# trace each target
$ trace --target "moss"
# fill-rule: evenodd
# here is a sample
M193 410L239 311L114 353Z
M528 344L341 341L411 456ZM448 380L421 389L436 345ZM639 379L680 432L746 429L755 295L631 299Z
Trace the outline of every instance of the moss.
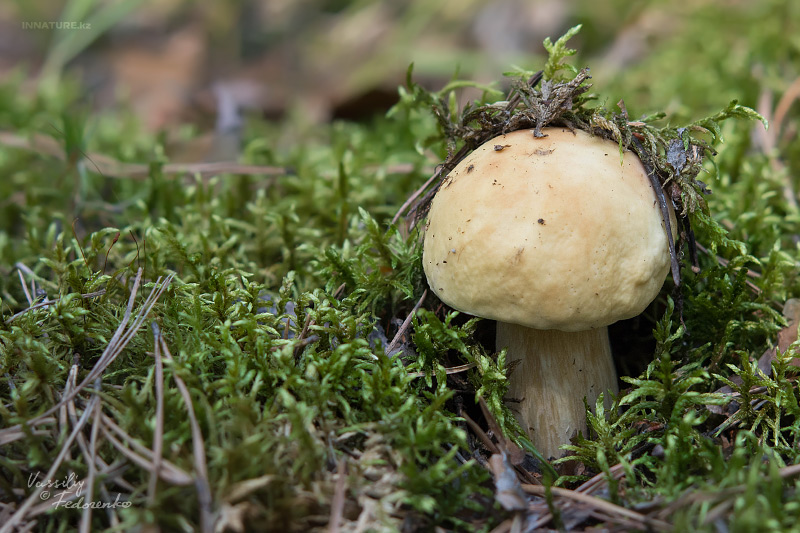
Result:
M751 123L727 118L752 118L753 91L736 77L730 61L691 52L706 68L702 80L678 71L654 91L652 103L639 94L643 73L673 66L701 36L686 34L683 51L662 50L609 87L589 87L587 73L567 62L569 33L547 47L541 78L525 69L515 70L510 98L492 88L457 80L433 93L410 80L390 114L363 124L335 123L287 143L281 125L250 122L245 137L244 162L281 168L271 175L221 174L210 178L167 172L164 143L133 130L115 131L108 123L134 124L131 116L89 116L73 111L77 90L25 95L13 79L0 90L0 121L27 150L12 147L7 136L0 150L0 290L0 501L19 510L26 498L41 501L30 475L90 481L96 501L113 501L117 493L133 505L86 516L78 509L61 509L36 516L40 530L74 527L84 519L98 528L156 524L165 529L208 527L207 511L222 523L301 531L324 527L334 511L353 526L360 518L376 529L490 529L511 515L494 501L484 429L495 420L506 436L490 430L490 442L512 454L516 442L534 458L521 461L527 478L573 489L598 472L609 500L681 529L710 530L719 523L734 529L792 528L797 519L798 404L794 342L772 352L781 334L797 334L797 324L780 312L785 301L798 295L797 209L790 175L798 158L795 146L782 147L781 158L751 145ZM557 465L542 464L505 405L505 353L493 353L491 324L452 313L424 291L419 230L410 222L425 210L398 213L443 159L447 169L480 138L511 123L533 127L556 120L591 129L643 153L670 197L682 203L700 248L695 265L689 256L680 261L680 288L669 287L641 320L653 343L609 411L599 402L589 420L593 435L568 447L576 456ZM661 91L686 95L686 106L709 113L705 120L679 114L681 127L657 112L632 120L634 109L669 106ZM102 176L90 163L96 153L150 166L144 178ZM693 91L711 80L743 100L714 113L719 95ZM795 53L788 45L772 52L765 34L757 56L776 69ZM562 524L572 523L569 508L551 494L541 513L554 512ZM466 86L477 86L484 98L460 110L455 96ZM154 441L161 443L162 476L152 478ZM625 106L606 106L593 90L626 98ZM46 134L55 150L30 141ZM593 518L621 528L618 516ZM477 399L484 399L490 414L479 412ZM683 298L682 314L669 295ZM93 454L104 460L90 470ZM88 378L80 393L68 393Z

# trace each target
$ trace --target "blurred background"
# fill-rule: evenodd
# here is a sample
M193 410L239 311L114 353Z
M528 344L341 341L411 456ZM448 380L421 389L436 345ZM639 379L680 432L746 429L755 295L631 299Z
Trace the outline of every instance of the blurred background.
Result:
M733 97L756 108L764 91L782 91L797 76L800 39L797 22L800 2L789 0L693 0L684 2L611 0L396 0L389 2L357 0L241 0L226 2L200 2L189 0L6 0L0 4L0 80L21 75L31 84L63 77L80 80L82 98L94 109L130 105L148 131L170 130L186 123L225 129L236 125L241 113L313 124L340 118L359 120L387 110L397 99L397 86L404 82L408 66L413 62L415 79L435 89L455 75L485 83L499 82L510 67L537 68L543 56L542 39L558 37L573 25L584 24L581 33L569 43L580 51L580 63L591 65L595 86L615 100L622 98L639 113L661 108L671 114L697 116L727 104Z

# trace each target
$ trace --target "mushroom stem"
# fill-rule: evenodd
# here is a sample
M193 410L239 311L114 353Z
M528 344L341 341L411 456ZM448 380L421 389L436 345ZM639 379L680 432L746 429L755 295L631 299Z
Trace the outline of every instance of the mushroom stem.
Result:
M576 332L567 332L555 330L540 330L498 321L496 343L498 349L508 348L507 359L511 367L507 397L520 401L511 406L523 428L527 431L535 447L546 457L560 457L564 452L558 449L579 432L585 436L587 432L584 397L592 410L600 393L604 392L604 405L609 408L612 400L606 391L618 392L617 379L606 327Z

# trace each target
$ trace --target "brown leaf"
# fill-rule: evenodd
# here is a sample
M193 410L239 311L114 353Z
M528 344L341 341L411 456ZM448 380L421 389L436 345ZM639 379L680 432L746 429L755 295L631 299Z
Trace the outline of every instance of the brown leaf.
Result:
M116 86L129 94L134 108L150 130L155 131L180 122L193 88L200 80L207 45L206 36L202 28L192 25L188 25L170 36L159 46L136 46L130 45L110 50L108 60Z
M800 299L793 298L786 301L784 307L783 314L789 323L787 327L782 329L778 334L778 348L782 353L786 351L790 345L798 340L798 325L800 325ZM791 363L796 366L800 366L800 362L796 359Z
M500 454L495 454L490 457L488 464L495 481L496 493L496 499L504 509L511 511L520 511L526 509L527 505L527 499L517 477L516 470L509 464L507 454L503 452Z

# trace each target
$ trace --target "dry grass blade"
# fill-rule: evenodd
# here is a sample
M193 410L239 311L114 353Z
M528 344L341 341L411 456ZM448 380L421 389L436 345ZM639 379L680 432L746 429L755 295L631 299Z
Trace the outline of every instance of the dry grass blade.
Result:
M608 524L614 524L617 530L630 531L642 530L643 528L640 522L618 515L611 515L595 509L590 509L588 512L590 517L597 519L601 523L605 525ZM646 531L651 531L654 529L651 528Z
M703 520L703 525L709 525L722 518L725 513L729 511L731 507L735 504L735 499L727 499L716 505L707 513Z
M398 330L396 334L385 350L386 355L390 355L400 341L402 337L408 329L417 311L424 301L427 295L427 288L425 290L420 298L406 318Z
M486 449L493 454L501 453L498 447L476 422L469 417L466 413L462 411L458 414L465 420L467 424L479 439Z
M398 210L392 220L392 225L396 224L399 219L403 214L432 183L437 179L441 177L444 167L439 167L427 181L410 196Z
M236 162L207 162L203 163L173 163L164 165L163 170L166 174L189 174L214 175L227 173L232 174L261 175L286 175L290 173L289 169L283 167L241 164ZM129 176L144 177L148 176L150 172L149 165L137 165L132 171L125 174Z
M329 533L339 533L340 529L340 525L344 514L345 496L347 469L346 460L344 457L339 460L337 467L337 477L333 499L331 505L331 513L329 523Z
M602 488L608 488L608 483L607 479L609 474L613 479L618 480L624 476L624 469L623 465L618 463L609 469L608 474L601 472L585 482L574 491L586 494L591 494L598 491Z
M800 77L796 78L785 92L777 104L774 115L774 120L772 124L773 135L778 136L780 132L787 114L793 103L798 99L800 99Z
M19 428L15 429L9 427L8 429L0 430L0 446L3 446L18 440L24 439L30 435L39 436L46 436L51 434L51 432L47 430L30 430L30 433L26 433L23 429ZM56 418L49 417L40 421L39 424L51 424L56 422Z
M253 478L238 482L227 489L224 497L226 502L234 503L248 496L252 493L267 486L275 480L277 476L271 475L265 475L257 478Z
M579 502L606 514L611 518L618 516L628 520L633 520L643 528L648 530L665 531L671 530L672 526L668 523L642 514L593 496L575 491L554 487L550 487L549 489L553 495L568 498L574 501ZM543 497L545 496L548 488L543 486L537 485L523 484L522 488L527 493Z
M507 519L499 525L492 529L490 533L519 533L533 531L533 529L525 523L525 515L521 512L516 512L512 517Z
M151 459L144 454L140 454L127 447L110 432L107 428L109 419L103 414L103 419L106 423L100 428L104 436L118 451L138 466L149 471L153 469L153 464ZM158 473L161 478L167 482L175 485L182 486L191 485L194 479L187 473L175 465L164 460ZM125 441L129 443L134 443L133 439L125 434L130 440Z
M140 444L117 425L115 421L103 413L102 418L103 424L102 429L108 428L116 434L120 438L124 440L131 446L132 450L144 458L139 458L144 462L138 464L146 464L152 462L153 458L151 450ZM182 469L167 460L162 460L162 464L158 475L164 480L170 483L181 486L192 484L192 477Z
M624 476L624 469L623 465L618 463L609 469L608 474L601 472L585 482L574 490L578 493L591 494L608 488L608 476L610 475L613 479L618 480ZM541 504L543 510L541 516L536 522L536 527L541 527L548 523L553 517L545 503Z
M666 519L680 509L686 506L691 505L704 504L708 503L709 507L716 502L727 499L744 491L744 486L740 485L721 490L713 493L691 490L687 491L681 496L673 501L668 505L659 510L657 514L661 519Z
M798 475L800 475L800 464L793 465L782 468L779 472L780 477L784 479Z
M510 533L514 520L514 518L509 518L504 521L500 524L491 530L490 533Z
M123 319L109 342L100 359L89 375L93 374L98 368L102 372L107 365L101 365L107 360L113 359L115 350L111 347L116 347L121 338L123 338L127 332L126 327L131 316L135 300L141 280L143 271L141 267L137 272ZM149 301L155 291L155 289L148 298ZM160 277L156 283L156 287L161 280Z
M14 268L16 268L32 278L36 278L36 275L25 263L21 262L18 262L14 263Z
M460 365L446 368L444 372L448 375L464 372L468 370L477 366L477 363L467 363L469 364ZM425 372L412 372L414 373L409 373L409 377L417 378L425 376Z
M24 279L21 270L17 271L20 281L22 288L28 302L29 306L33 306L33 300L32 296L27 287Z
M776 173L783 174L785 178L783 193L784 198L793 209L798 209L799 205L793 181L793 173L787 170L787 166L781 159L782 155L778 146L783 125L787 114L793 104L800 96L800 78L796 78L785 91L775 108L774 113L772 111L772 91L763 89L759 100L758 111L770 122L770 129L764 129L754 125L753 136L761 146L761 150L769 157L771 167ZM793 128L787 128L784 134L784 141L788 140L787 136L791 135Z
M247 165L232 161L221 162L183 163L164 164L162 168L163 174L190 174L213 175L225 173L255 175L285 175L289 173L288 168L273 166ZM124 163L110 157L97 153L85 154L84 161L88 169L94 169L105 177L139 179L146 179L152 171L149 164ZM0 145L46 154L66 162L66 156L62 145L56 140L51 137L40 134L35 134L28 139L7 131L0 131Z
M72 401L66 403L59 409L58 416L58 433L63 435L69 433L69 424L68 420L69 416L69 407L71 403L74 409L74 402ZM71 387L72 381L68 378L62 396L70 395L69 394ZM69 378L77 372L77 365L71 365ZM80 435L77 436L79 443L83 435L79 434ZM66 459L69 463L72 458L68 455Z
M94 459L85 440L83 433L78 433L77 437L77 441L80 448L89 465L90 479L86 496L86 500L92 502L94 477ZM78 419L78 412L74 397L64 405L60 411L61 426L67 428L67 418L71 422L73 426L77 425ZM72 365L63 393L63 395L69 395L71 389L75 387L77 382L77 377L79 369L77 363ZM75 489L80 486L81 490L85 485L84 483L76 483L55 497L60 501L65 498L75 499L80 491ZM80 523L80 532L84 533L88 531L88 526L91 521L91 506L86 506L82 511L82 517ZM95 433L97 426L97 418L100 412L95 410L94 417L95 421L92 433ZM100 408L100 402L95 402L96 407ZM66 461L70 462L72 458L68 457Z
M108 471L110 467L100 456L96 454L96 445L91 442L87 443L83 434L79 434L77 438L77 442L88 464L92 464L104 471ZM78 418L78 409L74 399L67 403L67 410L70 420L73 425L77 424ZM75 387L77 383L78 365L76 364L71 368L68 380L68 386ZM93 433L96 426L99 430L98 421L100 418L102 404L99 404L92 428ZM116 481L127 490L134 491L134 487L121 480ZM65 387L65 393L67 392Z
M86 501L90 502L94 502L94 487L96 476L96 468L98 437L98 433L100 425L100 415L102 411L101 403L96 401L93 411L93 421L90 440L90 447L88 461L88 468ZM89 505L83 508L80 526L80 533L89 533L91 529L91 518L93 506ZM96 392L99 392L101 388L101 381L98 377L94 386Z
M93 411L96 403L99 402L99 397L94 396L78 422L62 446L60 451L44 478L48 480L53 479L58 469L61 465L67 454L72 444L88 420L90 415ZM16 525L20 524L24 520L27 513L33 506L35 502L41 501L39 497L45 487L43 483L42 486L36 487L24 502L4 525L0 529L0 533L9 533L14 530Z
M48 300L34 304L31 305L27 308L13 315L4 321L9 324L17 318L30 311L48 306L57 303L60 299ZM93 298L105 294L105 289L104 289L90 293L82 294L80 298L85 299Z
M155 385L156 407L156 423L153 440L153 467L148 486L148 492L147 499L150 506L154 505L157 485L158 473L161 467L163 444L164 414L163 412L164 404L164 383L162 354L160 342L160 329L155 322L150 325L153 331L155 350L154 356L155 362Z
M658 514L661 518L666 518L685 506L708 503L710 509L703 519L703 524L708 525L720 518L736 503L734 497L747 491L748 487L744 483L716 492L688 491L669 505L660 510ZM800 474L800 464L796 464L779 469L779 475L783 480Z
M308 334L309 328L315 323L312 319L310 314L307 315L302 329L300 335L296 339L296 343L295 347L293 351L293 356L296 360L302 352L303 347L307 345L307 343L303 342L307 340L306 335Z
M122 351L138 331L159 298L166 290L175 275L171 273L164 281L159 277L153 289L143 304L142 308L129 327L129 323L142 275L141 267L136 276L124 317L97 363L79 385L63 396L58 403L40 415L27 421L27 425L34 426L40 423L46 418L57 412L61 407L74 398L89 384L102 375L105 370ZM0 442L6 432L15 432L21 429L22 425L18 424L0 431Z
M742 267L746 270L745 274L749 277L754 278L759 278L762 276L757 272L755 272L745 267ZM729 263L729 260L717 255L716 259L719 264L724 267L727 267ZM748 280L746 283L756 294L761 294L761 289L757 286ZM712 255L710 251L699 243L697 243L697 247L700 251L709 255Z
M209 485L204 440L194 410L190 392L184 381L178 375L172 374L186 405L191 427L195 470L197 477L195 484L201 509L201 530L205 533L211 533L213 529L213 522L211 490ZM159 335L159 340L164 357L170 361L174 360L163 337Z

